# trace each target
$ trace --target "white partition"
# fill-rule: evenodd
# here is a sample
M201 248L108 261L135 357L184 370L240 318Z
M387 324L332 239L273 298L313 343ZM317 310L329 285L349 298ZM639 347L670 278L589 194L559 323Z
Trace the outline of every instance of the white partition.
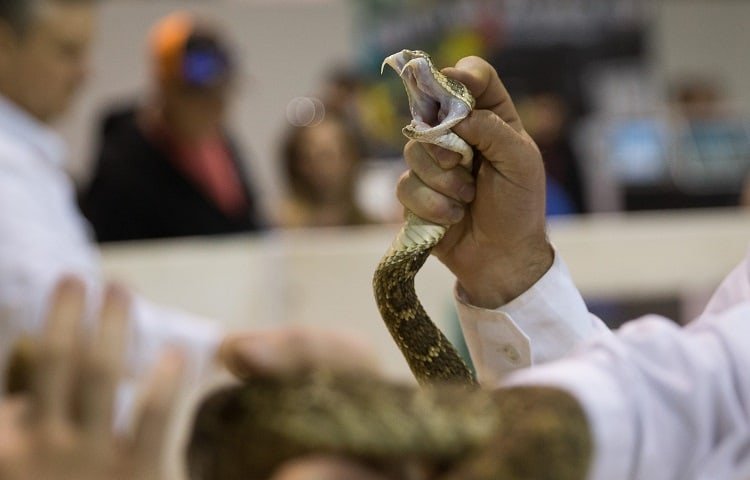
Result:
M374 345L389 373L404 378L408 377L406 366L383 325L373 299L371 281L373 271L396 231L396 225L347 230L332 229L280 232L257 238L207 239L121 245L104 248L105 267L109 274L132 285L151 299L217 319L233 329L295 324L336 329L362 335ZM585 295L612 298L647 298L710 289L744 256L750 235L750 216L743 211L713 210L700 212L604 216L554 221L550 226L551 238L569 265L577 284ZM455 327L452 299L453 277L439 262L432 258L418 278L418 290L425 306L438 323L449 328Z

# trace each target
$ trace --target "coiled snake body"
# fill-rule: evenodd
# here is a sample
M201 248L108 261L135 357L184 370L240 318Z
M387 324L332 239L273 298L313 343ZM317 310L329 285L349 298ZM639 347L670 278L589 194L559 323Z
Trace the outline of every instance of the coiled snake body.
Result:
M474 388L474 376L453 347L428 317L414 291L414 278L434 247L444 236L447 228L423 220L409 213L404 227L376 271L374 286L379 309L392 335L423 388L400 385L370 376L342 376L320 371L294 378L259 379L217 392L204 401L196 418L186 460L192 480L265 480L285 461L309 454L335 454L358 460L392 479L407 480L439 479L461 480L535 479L576 480L584 477L591 449L585 417L577 402L566 393L546 388L515 389L498 393ZM404 130L406 137L438 145L462 154L463 167L471 168L472 149L449 130L469 114L475 103L465 86L441 75L424 52L406 50L385 59L401 76L407 89L413 120Z

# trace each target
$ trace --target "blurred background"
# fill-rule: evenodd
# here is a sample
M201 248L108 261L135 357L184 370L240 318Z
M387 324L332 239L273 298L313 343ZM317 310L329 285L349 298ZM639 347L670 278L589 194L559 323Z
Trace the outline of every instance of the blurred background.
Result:
M145 236L152 240L121 243L113 240L138 240L138 234L102 236L105 265L112 276L125 279L153 299L219 319L232 326L302 323L338 327L367 334L378 344L391 371L404 373L404 366L381 325L369 288L372 271L396 230L401 213L393 191L403 169L401 127L409 122L407 101L399 78L390 72L380 76L382 58L404 48L427 50L439 66L449 66L465 55L480 55L494 63L515 101L527 129L541 147L547 167L551 238L571 269L592 310L613 326L646 312L662 313L683 323L699 312L717 282L744 256L750 233L750 220L741 205L750 201L745 182L750 164L750 67L745 50L750 41L750 2L738 0L409 0L268 0L160 1L111 0L101 3L101 28L95 45L91 78L72 112L58 125L71 146L70 172L81 191L84 207L106 156L107 117L118 105L147 103L154 93L153 26L174 11L189 10L206 19L231 61L232 80L222 104L226 126L241 163L242 183L251 191L253 228L241 228L250 234L225 238L195 238L195 232ZM453 310L451 275L432 261L418 283L428 309L458 339ZM107 212L103 221L121 225L136 221ZM232 208L231 199L219 198L217 202Z

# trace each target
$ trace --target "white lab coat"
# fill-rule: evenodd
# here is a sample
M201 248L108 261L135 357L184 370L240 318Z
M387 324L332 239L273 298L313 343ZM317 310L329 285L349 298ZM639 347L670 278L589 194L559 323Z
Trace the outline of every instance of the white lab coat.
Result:
M559 255L551 270L532 288L510 304L495 311L477 309L465 304L458 288L459 314L480 379L486 386L545 385L564 389L579 399L588 417L595 444L594 458L588 478L592 480L750 480L750 260L746 260L726 278L701 316L685 329L662 317L649 316L629 323L613 335L598 318L588 312Z
M31 117L0 95L0 382L5 371L8 353L19 335L40 332L52 289L63 274L73 274L85 280L89 290L91 311L96 308L102 283L98 252L89 239L89 230L76 205L73 185L63 168L66 155L65 143L51 129ZM136 296L133 307L133 324L129 363L132 375L140 375L166 345L175 345L185 351L192 377L200 376L210 364L223 333L215 323L154 305Z

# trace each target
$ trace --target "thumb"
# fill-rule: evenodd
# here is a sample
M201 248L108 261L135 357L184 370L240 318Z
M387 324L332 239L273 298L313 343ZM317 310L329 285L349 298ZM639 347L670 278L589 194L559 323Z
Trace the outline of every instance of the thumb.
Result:
M458 61L455 67L450 67L443 70L445 75L464 84L476 99L476 109L485 109L493 112L520 134L524 129L518 113L508 92L501 80L495 68L484 59L474 56L469 56Z
M519 132L498 115L489 110L474 110L469 116L455 127L453 131L480 152L484 158L500 171L511 169L515 170L514 165L521 167L520 162L527 163L530 155L538 156L538 149L533 141L525 132Z

